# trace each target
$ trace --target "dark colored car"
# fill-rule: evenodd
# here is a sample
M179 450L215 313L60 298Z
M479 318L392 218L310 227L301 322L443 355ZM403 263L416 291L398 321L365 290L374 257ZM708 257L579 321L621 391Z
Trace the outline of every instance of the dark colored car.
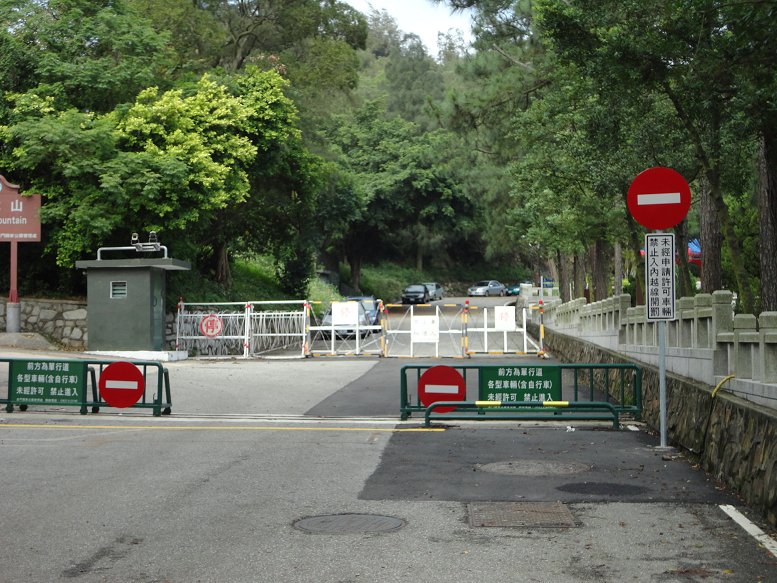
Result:
M359 301L364 308L368 324L371 325L376 325L380 324L380 315L378 302L374 296L351 296L346 299L346 301Z
M412 303L419 304L424 304L429 302L430 295L427 287L422 284L411 284L406 287L402 294L402 304L408 304Z

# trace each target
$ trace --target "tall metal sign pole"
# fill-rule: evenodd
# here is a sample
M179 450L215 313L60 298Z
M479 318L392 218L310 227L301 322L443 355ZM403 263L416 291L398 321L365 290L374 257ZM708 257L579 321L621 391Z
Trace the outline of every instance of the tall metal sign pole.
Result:
M628 207L635 220L647 228L656 230L656 234L646 234L645 241L647 303L646 316L648 321L657 322L658 328L660 396L660 421L661 447L667 447L666 397L666 322L675 320L675 234L666 234L663 230L673 227L684 219L689 209L691 200L690 189L684 178L677 172L668 168L656 167L644 171L635 178L629 189L627 197Z
M21 312L17 289L18 251L18 242L41 242L41 223L38 215L41 205L41 195L37 194L25 196L18 194L19 186L11 184L2 176L0 176L0 242L7 241L11 242L11 282L6 317L6 328L7 332L17 333L21 331Z

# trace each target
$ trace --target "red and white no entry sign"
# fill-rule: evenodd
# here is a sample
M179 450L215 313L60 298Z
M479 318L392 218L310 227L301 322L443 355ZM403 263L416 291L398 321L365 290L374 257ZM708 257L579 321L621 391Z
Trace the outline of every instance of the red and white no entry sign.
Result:
M661 230L673 227L683 220L689 209L691 201L691 195L689 186L683 177L677 172L669 168L661 167L655 167L641 172L630 185L627 196L628 208L635 220L649 229Z
M113 362L101 372L98 383L100 395L107 404L113 407L122 408L130 407L136 403L144 393L145 387L145 381L143 375L136 366L128 362Z
M443 365L438 365L427 370L420 377L418 385L418 393L421 403L427 407L433 403L440 401L464 401L466 394L466 384L461 374L454 368ZM434 410L441 413L454 411L456 407L442 407Z

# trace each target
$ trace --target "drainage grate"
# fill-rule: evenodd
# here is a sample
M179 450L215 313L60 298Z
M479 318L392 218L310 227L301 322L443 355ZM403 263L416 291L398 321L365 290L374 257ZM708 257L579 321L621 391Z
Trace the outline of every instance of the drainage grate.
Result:
M405 523L401 520L390 517L372 515L346 514L314 517L303 519L295 523L294 527L311 533L326 534L354 534L391 531L401 528Z
M557 528L571 528L577 526L568 508L562 503L536 502L473 502L468 505L470 527L516 527Z

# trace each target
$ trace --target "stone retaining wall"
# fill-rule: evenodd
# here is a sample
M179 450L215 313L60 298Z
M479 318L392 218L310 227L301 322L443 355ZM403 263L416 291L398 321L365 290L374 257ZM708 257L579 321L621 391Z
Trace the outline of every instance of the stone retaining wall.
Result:
M699 455L701 466L739 494L747 504L761 511L770 523L777 526L777 416L772 409L754 404L727 392L724 386L712 400L713 387L675 374L667 373L667 436L671 443ZM597 345L545 328L545 348L562 362L577 363L634 363L643 367L643 420L657 430L660 426L659 391L658 369L630 359ZM539 336L539 325L528 324L530 333Z
M87 304L82 302L63 300L46 300L21 298L21 332L36 332L55 340L63 345L75 348L87 348L88 337L87 328ZM6 330L6 300L0 303L0 329Z

